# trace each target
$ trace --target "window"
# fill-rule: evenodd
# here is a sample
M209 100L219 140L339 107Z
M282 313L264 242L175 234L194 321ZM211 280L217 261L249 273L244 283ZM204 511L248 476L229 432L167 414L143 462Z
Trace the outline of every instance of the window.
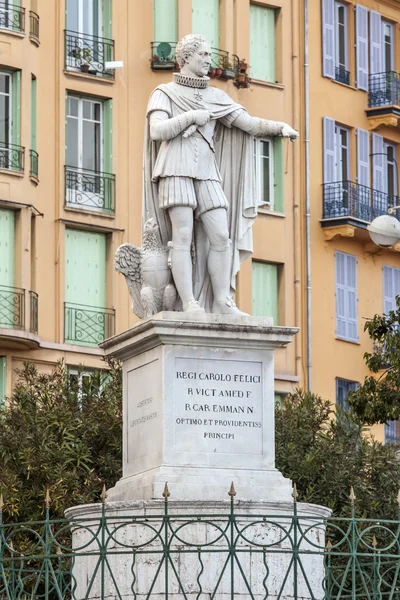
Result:
M394 70L394 24L388 21L384 20L378 12L371 10L370 13L370 74L379 74L385 72L390 72Z
M9 29L22 32L24 31L24 12L20 5L20 0L3 0L0 5L0 28Z
M1 357L0 355L0 407L5 404L6 394L6 367L7 363L6 361L6 357Z
M394 70L394 42L393 35L394 31L393 24L389 22L382 19L381 21L382 35L382 52L381 50L382 58L382 72L389 72Z
M81 406L82 402L86 397L89 389L90 389L91 376L93 375L94 371L77 369L73 368L69 368L68 373L70 384L72 388L77 390L78 400L79 405Z
M344 410L348 410L347 396L350 391L356 391L359 385L358 382L353 381L339 378L336 378L336 404Z
M23 150L20 146L20 70L13 72L0 72L0 168L21 171L23 170L24 162L24 155Z
M95 346L106 337L108 326L107 322L108 314L106 307L106 235L74 229L66 229L65 258L66 262L65 267L65 342L82 345Z
M211 48L219 48L219 0L192 0L192 32L196 34L200 34L205 36L210 44ZM163 0L158 1L163 2Z
M284 196L283 185L284 181L283 164L283 142L282 138L266 139L255 138L254 143L255 173L256 177L257 195L260 204L269 206L272 211L284 212Z
M343 252L335 251L335 258L336 294L336 336L341 339L354 342L358 342L357 307L357 275L356 273L357 261L355 256Z
M112 159L112 132L111 101L103 101L73 96L67 96L67 128L66 139L67 143L66 154L66 205L72 207L93 210L111 211L113 206L113 177L111 173Z
M19 328L22 324L21 320L23 313L23 291L15 288L14 276L15 246L15 214L13 210L0 209L0 314L0 328Z
M382 270L383 284L383 310L385 314L389 313L392 310L396 310L396 298L400 293L400 269L395 267L384 265Z
M380 134L372 133L372 180L374 204L379 211L378 215L387 212L388 208L397 204L398 178L396 156L396 145L391 142L386 141Z
M265 81L276 82L276 54L275 31L275 9L257 5L251 3L250 8L250 76L256 79Z
M36 77L32 76L31 81L31 137L30 160L30 176L38 178L38 165L37 142L37 82Z
M335 125L335 136L336 158L336 181L348 181L350 178L350 157L349 134L349 130L341 125Z
M324 127L324 183L344 182L350 180L350 131L345 127L337 123L332 119L328 117L324 117L323 123Z
M252 261L252 314L255 316L269 316L273 318L273 325L277 325L279 321L278 316L278 265L256 261Z
M385 438L385 443L398 443L400 440L400 420L392 420L385 424L384 434Z
M348 57L348 8L347 4L333 0L322 0L323 49L323 75L329 77L349 86Z
M345 84L349 86L348 55L347 42L348 38L347 5L339 2L334 3L335 18L334 22L335 28L335 34L334 38L335 42L335 80Z

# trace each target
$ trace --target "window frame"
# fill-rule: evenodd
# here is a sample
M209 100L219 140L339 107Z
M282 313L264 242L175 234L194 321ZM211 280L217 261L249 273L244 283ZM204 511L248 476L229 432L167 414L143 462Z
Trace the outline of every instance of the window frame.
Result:
M335 380L336 391L335 400L335 405L341 407L345 411L349 409L347 401L347 397L350 391L356 391L360 385L359 382L339 377L336 377ZM339 398L339 387L341 384L343 388L347 387L347 391L343 397L344 398Z
M260 202L260 207L270 206L270 210L274 210L275 204L275 170L274 151L275 151L273 138L270 137L254 138L254 151L255 171L255 175L257 192L257 196ZM269 161L268 167L269 173L269 200L265 201L263 197L264 181L265 171L262 167L262 159L265 158L261 153L262 143L266 143L268 143L269 151L268 161Z
M12 128L13 116L13 79L11 73L0 69L0 76L4 75L4 76L8 78L9 82L9 91L7 95L5 92L0 92L0 96L8 96L8 109L9 113L8 122L8 142L1 142L5 144L4 148L9 147L9 145L13 143L13 133Z
M381 18L381 66L382 72L389 72L394 70L395 45L394 26L393 22ZM390 69L386 69L386 56L385 27L389 25L390 31L390 48L391 52L390 61Z
M348 6L346 3L334 0L334 64L335 68L339 68L348 71L349 67L348 36L349 36L348 13ZM344 57L345 62L342 67L339 63L339 54L341 46L340 42L339 29L339 24L338 13L340 8L344 9L344 52L345 56Z
M104 171L104 101L93 98L84 96L78 96L70 93L68 96L66 122L67 120L66 151L66 162L67 166L74 167L82 170L83 171L91 171L91 169L85 169L83 166L83 140L84 136L83 131L83 125L85 121L93 123L99 123L99 136L100 142L99 169L96 168L92 171L99 173ZM74 119L78 121L77 132L77 140L78 156L77 165L68 164L68 135L69 119ZM92 104L98 104L100 107L100 122L93 119L88 119L83 116L83 110L84 102L88 102ZM70 100L78 100L78 116L71 115L69 111L70 109Z
M351 149L350 138L350 129L346 127L335 121L335 160L336 182L351 181L350 172L350 153ZM342 151L344 148L346 151L346 165L347 177L343 177L343 168ZM346 139L346 146L341 145L341 133L345 133ZM339 165L341 166L339 170Z
M77 24L76 29L69 26L68 19L68 8L69 0L66 0L66 6L65 10L66 14L66 30L73 31L84 37L86 35L92 37L102 37L103 27L103 3L99 0L98 5L99 9L98 14L97 32L95 32L93 27L95 23L94 6L94 2L97 0L77 0L77 14L78 20ZM92 32L84 32L83 30L84 16L83 18L85 7L87 7L89 2L91 2L92 8L92 18L91 20Z

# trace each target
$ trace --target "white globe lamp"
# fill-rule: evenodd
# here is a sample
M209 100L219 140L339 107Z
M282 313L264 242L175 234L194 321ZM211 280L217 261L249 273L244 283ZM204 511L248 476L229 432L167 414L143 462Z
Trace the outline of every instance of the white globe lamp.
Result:
M374 219L367 228L372 241L380 247L388 248L393 246L400 241L400 223L393 215L381 215Z

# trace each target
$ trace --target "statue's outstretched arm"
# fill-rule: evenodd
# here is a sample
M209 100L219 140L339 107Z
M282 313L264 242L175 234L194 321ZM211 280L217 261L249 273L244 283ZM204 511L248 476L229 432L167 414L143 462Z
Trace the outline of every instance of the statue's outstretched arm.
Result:
M164 111L155 110L150 115L150 136L153 141L166 141L174 138L183 132L192 125L195 124L201 126L208 122L210 115L209 111L205 110L190 110L181 114L176 117L169 118L168 114Z
M256 137L279 136L288 137L291 139L297 139L299 136L298 132L291 128L290 126L283 122L274 121L250 116L246 111L242 111L236 119L234 120L232 125L239 128Z

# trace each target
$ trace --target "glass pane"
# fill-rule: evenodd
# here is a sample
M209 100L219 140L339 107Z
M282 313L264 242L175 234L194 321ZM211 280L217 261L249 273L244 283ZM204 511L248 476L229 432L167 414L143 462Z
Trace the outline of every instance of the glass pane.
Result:
M269 157L269 149L270 143L267 141L261 141L261 156L264 157Z
M346 66L345 61L345 46L346 42L345 35L345 28L344 24L339 24L339 29L338 33L339 39L338 57L339 63L339 67L345 69Z
M393 146L387 146L387 157L388 161L392 162L394 157L394 150Z
M92 106L94 106L94 119L99 122L101 121L101 105L100 103L96 103Z
M10 76L5 74L0 74L0 93L4 93L9 94L10 88Z
M71 116L78 117L78 102L79 102L77 98L71 98L70 96L68 103L68 116Z
M67 30L78 32L79 30L79 0L67 0L67 9L66 7L67 15L66 24Z
M82 33L90 35L94 35L94 11L93 0L81 0L82 6Z
M92 118L92 103L88 101L83 101L83 118L86 119L91 120Z
M96 171L100 171L100 125L89 121L83 121L83 149L82 166L84 169L88 169Z
M261 168L262 188L261 193L262 191L262 201L266 203L270 203L270 166L268 157L264 156L265 157L261 157Z
M78 120L74 118L68 118L67 123L67 166L79 167L78 140Z
M8 144L10 140L9 139L10 120L9 109L9 96L0 95L0 142L3 144Z

